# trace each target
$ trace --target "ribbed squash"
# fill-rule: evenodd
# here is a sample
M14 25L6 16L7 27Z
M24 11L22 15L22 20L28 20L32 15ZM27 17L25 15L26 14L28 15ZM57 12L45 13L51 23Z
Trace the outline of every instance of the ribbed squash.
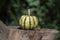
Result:
M37 27L38 23L38 18L36 16L25 15L21 16L21 17L19 21L19 23L22 29L33 29ZM27 12L30 13L30 11Z

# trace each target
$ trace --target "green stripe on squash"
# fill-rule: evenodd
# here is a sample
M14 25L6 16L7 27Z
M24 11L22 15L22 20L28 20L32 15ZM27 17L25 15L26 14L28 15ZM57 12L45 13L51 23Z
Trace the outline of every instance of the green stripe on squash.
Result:
M30 15L29 18L29 29L31 29L31 24Z
M23 23L23 29L25 29L25 26L26 16Z

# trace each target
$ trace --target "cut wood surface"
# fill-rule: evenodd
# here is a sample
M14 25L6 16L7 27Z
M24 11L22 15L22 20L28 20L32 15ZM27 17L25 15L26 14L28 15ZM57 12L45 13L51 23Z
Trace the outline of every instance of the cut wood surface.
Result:
M55 40L57 38L59 31L54 29L48 29L44 28L46 29L41 29L37 28L33 30L24 30L15 28L17 27L16 25L14 29L14 26L7 26L2 23L4 22L0 22L0 40ZM1 24L2 24L2 25L1 26ZM2 26L3 25L5 26ZM18 27L19 27L19 26L18 25Z

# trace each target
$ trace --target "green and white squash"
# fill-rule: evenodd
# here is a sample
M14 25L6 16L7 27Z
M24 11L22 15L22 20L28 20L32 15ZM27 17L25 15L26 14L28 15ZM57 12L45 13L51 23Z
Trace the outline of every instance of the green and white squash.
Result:
M20 21L19 19L19 24L20 24L22 29L33 29L37 27L38 25L38 18L35 16L30 16L30 10L28 10L29 15L25 15L21 16Z

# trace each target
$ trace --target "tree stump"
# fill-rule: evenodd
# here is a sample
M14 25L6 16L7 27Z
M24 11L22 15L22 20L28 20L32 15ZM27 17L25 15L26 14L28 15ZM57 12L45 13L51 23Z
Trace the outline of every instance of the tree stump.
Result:
M54 29L41 29L37 28L33 30L27 30L17 29L15 25L15 29L13 26L9 27L5 25L3 26L0 25L0 40L55 40L57 38L59 31ZM1 23L1 22L0 21L0 23ZM12 27L13 27L13 28L12 29Z

